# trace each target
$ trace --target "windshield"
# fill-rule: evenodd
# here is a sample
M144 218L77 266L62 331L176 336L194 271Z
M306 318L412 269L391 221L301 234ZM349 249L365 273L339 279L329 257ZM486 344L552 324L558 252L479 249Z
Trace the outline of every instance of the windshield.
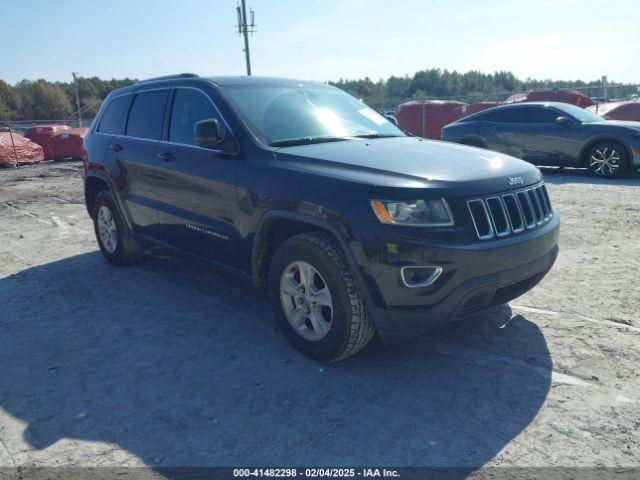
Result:
M377 112L341 90L333 87L318 85L264 86L225 86L224 91L244 121L246 125L258 139L272 146L287 146L345 140L359 137L370 138L405 136L402 131Z
M565 112L579 121L579 122L584 123L598 122L603 120L602 118L582 108L569 104L558 105L557 108Z

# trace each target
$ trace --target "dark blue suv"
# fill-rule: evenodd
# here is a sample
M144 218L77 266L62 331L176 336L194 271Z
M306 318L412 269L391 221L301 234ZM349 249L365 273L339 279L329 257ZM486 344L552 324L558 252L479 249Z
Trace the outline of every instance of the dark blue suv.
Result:
M269 296L281 327L293 344L305 354L320 361L335 361L361 350L377 331L384 341L397 341L449 322L478 314L521 295L540 281L556 260L559 221L538 169L515 158L474 148L409 137L381 115L339 89L321 84L292 80L249 77L203 78L186 74L139 82L111 93L102 106L85 141L85 199L102 253L115 266L141 261L146 245L160 245L232 267L252 276L257 286Z

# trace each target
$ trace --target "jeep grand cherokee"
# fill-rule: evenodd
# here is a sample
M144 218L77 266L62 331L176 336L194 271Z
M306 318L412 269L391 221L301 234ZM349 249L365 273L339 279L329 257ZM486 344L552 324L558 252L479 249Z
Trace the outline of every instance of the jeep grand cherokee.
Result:
M85 189L87 209L94 221L98 245L107 260L117 266L141 261L145 245L158 244L230 266L250 275L270 299L280 326L296 348L314 359L333 362L358 352L369 342L376 331L384 341L398 341L446 323L475 315L525 293L540 281L556 260L559 222L538 168L517 159L487 150L410 137L371 108L335 87L305 81L251 77L200 77L185 74L142 81L112 92L103 104L85 141Z

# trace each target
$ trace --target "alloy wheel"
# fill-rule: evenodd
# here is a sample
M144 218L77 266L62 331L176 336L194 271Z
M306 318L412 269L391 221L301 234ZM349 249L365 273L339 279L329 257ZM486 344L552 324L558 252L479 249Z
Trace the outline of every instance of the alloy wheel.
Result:
M102 245L108 253L113 254L117 247L117 227L111 211L107 206L103 205L98 209L97 220L98 231Z
M590 166L592 170L596 175L605 176L611 176L620 168L620 156L616 149L609 147L600 147L594 151L590 157Z
M303 261L295 261L288 265L282 273L280 284L280 293L282 308L289 323L296 333L307 340L318 341L325 337L329 331L333 317L333 306L331 294L326 282L318 270L308 263Z

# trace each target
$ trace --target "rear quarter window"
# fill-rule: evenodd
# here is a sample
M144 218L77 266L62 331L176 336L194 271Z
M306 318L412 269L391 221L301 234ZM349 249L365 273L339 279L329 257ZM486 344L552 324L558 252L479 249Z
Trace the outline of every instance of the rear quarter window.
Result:
M131 97L130 95L123 95L110 100L101 119L97 129L98 132L110 134L123 134Z
M126 135L141 138L157 140L161 139L164 114L166 102L169 90L155 90L136 94L130 110L126 131Z

